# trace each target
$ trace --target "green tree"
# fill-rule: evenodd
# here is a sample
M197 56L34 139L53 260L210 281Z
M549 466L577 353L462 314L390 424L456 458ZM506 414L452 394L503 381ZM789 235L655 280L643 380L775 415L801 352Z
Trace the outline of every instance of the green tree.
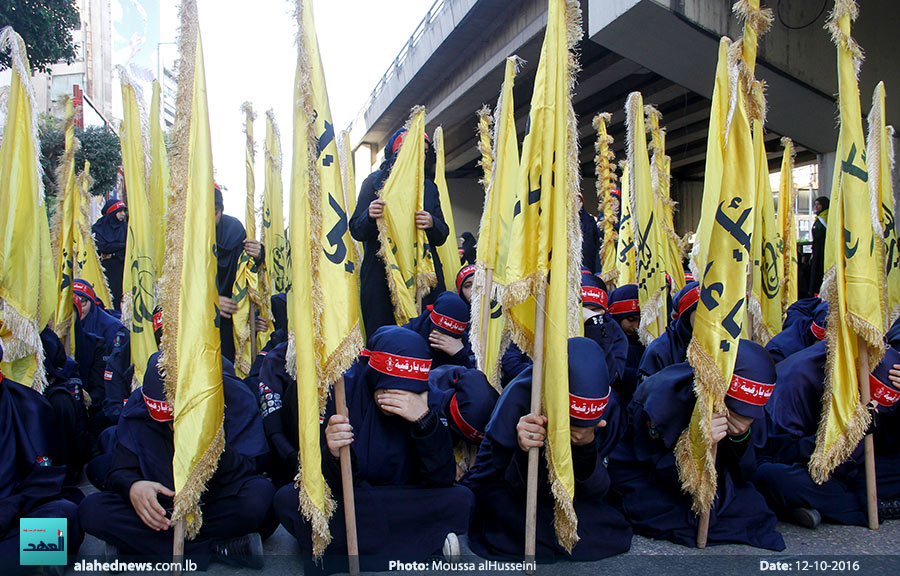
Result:
M73 0L3 0L0 4L0 27L11 26L23 39L26 46L30 65L38 71L47 71L51 64L64 61L69 64L74 61L76 54L71 35L72 31L79 29L81 23L79 13ZM0 56L0 70L9 67L9 54L5 53Z
M112 190L116 183L118 169L121 164L120 142L118 136L108 128L92 126L83 130L76 129L75 136L80 142L80 149L76 151L75 158L76 172L83 170L85 160L91 161L91 175L95 182L90 192L94 195L102 195ZM58 191L56 179L56 169L65 149L63 121L48 114L42 114L39 119L39 130L41 145L41 164L44 172L43 179L46 198L55 197Z

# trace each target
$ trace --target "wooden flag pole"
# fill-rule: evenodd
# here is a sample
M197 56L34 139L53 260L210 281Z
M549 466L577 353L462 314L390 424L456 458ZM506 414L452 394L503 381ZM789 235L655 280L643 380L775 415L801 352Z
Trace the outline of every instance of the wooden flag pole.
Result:
M180 517L175 524L173 534L173 557L174 561L173 566L173 576L181 576L182 572L182 567L184 560L185 521L184 517Z
M342 446L339 453L341 472L343 501L346 530L349 570L350 576L356 576L360 574L358 545L353 484L350 450L350 446ZM342 416L349 418L346 401L344 380L342 376L334 384L335 401L337 413Z
M482 358L486 357L485 352L487 344L488 326L490 315L492 300L491 296L493 283L493 269L489 268L486 271L485 283L481 305L481 322L479 339ZM482 367L486 374L493 369L482 365Z
M700 515L696 539L698 548L703 549L706 547L708 539L708 533L710 518L710 510L707 510ZM717 456L717 444L713 444L711 452L711 457L714 463Z
M251 357L251 366L258 354L256 321L257 308L254 302L251 299L250 304L250 329L251 327L250 335Z
M864 438L867 510L869 528L876 531L879 527L875 462L874 447L874 436L869 432ZM871 395L869 379L870 370L868 352L866 341L858 335L859 360L858 365L858 378L860 386L861 401L864 406L868 405L871 400Z
M531 414L542 414L542 395L543 375L546 304L546 282L543 282L536 299L534 343L534 363L532 373L531 406ZM536 545L536 527L539 449L535 447L529 449L526 501L526 525L525 562L531 567L535 559ZM532 574L534 569L527 568L525 573Z

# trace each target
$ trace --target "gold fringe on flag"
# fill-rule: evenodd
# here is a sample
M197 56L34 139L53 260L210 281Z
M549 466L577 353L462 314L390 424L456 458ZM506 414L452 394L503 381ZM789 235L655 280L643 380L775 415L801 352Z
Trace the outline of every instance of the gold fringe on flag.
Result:
M493 169L493 165L494 159L492 145L492 130L493 118L490 108L485 104L477 113L478 119L477 129L478 137L477 147L481 155L478 164L482 169L483 173L483 177L479 182L486 190L488 186Z
M600 248L600 258L602 267L601 274L602 279L610 290L614 287L619 274L616 266L616 250L618 235L616 228L621 208L614 208L610 199L611 191L615 186L618 178L615 172L615 156L612 150L613 137L607 133L607 127L612 117L610 113L606 112L595 115L592 124L598 134L595 143L595 156L594 160L599 211L604 215L603 226L603 243Z

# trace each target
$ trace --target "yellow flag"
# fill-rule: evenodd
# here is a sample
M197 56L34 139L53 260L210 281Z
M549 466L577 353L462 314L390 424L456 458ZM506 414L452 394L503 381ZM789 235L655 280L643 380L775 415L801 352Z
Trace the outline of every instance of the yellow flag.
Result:
M593 119L593 125L597 132L597 138L595 144L595 173L597 181L596 185L600 210L603 214L603 241L600 248L601 270L601 277L609 288L616 283L618 273L616 265L617 259L616 247L617 239L617 233L616 229L620 211L613 205L612 194L617 178L615 173L614 154L611 147L614 140L612 136L607 133L607 126L611 119L611 113L600 113Z
M93 185L93 180L90 176L90 161L85 161L84 169L77 177L78 192L76 196L75 213L77 221L75 232L75 277L86 280L93 286L96 296L108 307L112 307L112 299L94 242L90 227L88 210L91 200L90 190ZM164 232L159 234L164 236Z
M442 212L449 229L448 238L442 245L437 247L437 253L442 265L445 289L452 291L455 286L456 276L461 267L459 254L456 242L457 238L445 172L445 156L443 130L440 126L435 130L433 138L436 152L435 184L438 190L440 203Z
M10 54L11 81L7 98L6 119L0 151L0 337L3 341L4 355L0 368L10 379L42 391L46 383L43 365L44 354L39 334L55 313L57 302L56 277L53 264L50 234L39 162L40 152L34 90L30 82L30 69L23 40L10 26L0 30L0 50Z
M160 231L165 230L167 206L167 197L170 177L167 153L161 119L161 105L160 86L158 81L154 80L150 114L150 177L148 189L150 208L150 219L154 249L153 256L157 279L162 277L163 272L165 249L165 235Z
M299 26L297 67L295 81L290 231L292 287L288 300L289 337L286 368L298 384L298 405L300 469L295 480L300 488L300 510L312 527L313 555L320 556L332 540L328 523L335 507L330 488L321 473L320 418L331 387L356 358L363 344L360 331L356 248L350 237L337 147L315 28L311 2L298 0L296 12Z
M730 108L730 101L728 51L730 42L724 37L719 44L717 66L711 103L705 162L705 175L701 200L701 212L690 257L690 268L695 279L700 280L703 276L706 265L706 248L710 246L710 236L716 215L722 182L721 174L724 168L724 156L725 144L722 129L727 125Z
M476 249L476 273L474 277L471 301L471 343L479 369L487 375L489 381L495 388L500 389L500 360L509 342L506 320L501 304L506 278L506 267L510 246L511 226L518 185L519 154L515 123L513 88L519 61L515 56L506 59L505 76L494 122L493 151L488 153L492 146L480 141L483 168L490 164L490 173L485 181L485 200ZM492 270L492 289L487 293L486 276L487 270ZM486 328L484 324L484 304L488 304ZM482 349L482 337L486 344ZM489 123L484 121L485 129Z
M632 92L628 97L626 103L627 144L631 202L636 242L637 281L641 315L639 334L641 340L646 346L665 330L667 311L665 254L668 250L667 240L662 229L663 220L660 203L654 189L646 136L643 99L640 92Z
M579 188L578 135L571 97L578 65L573 49L581 39L581 15L578 1L550 0L547 26L535 80L528 125L529 129L523 144L517 201L513 220L507 269L508 284L503 303L514 342L529 355L542 354L544 363L542 396L543 408L548 420L547 464L552 492L555 498L555 529L559 544L570 552L578 541L576 516L573 503L575 482L572 464L568 392L568 338L583 335L583 322L580 307L581 230L577 214L577 193ZM535 350L535 328L538 312L546 315L542 350ZM545 310L537 310L535 299L546 293Z
M216 278L214 180L203 54L195 0L184 0L181 5L179 46L181 59L177 94L172 180L173 187L167 226L167 257L163 285L163 352L161 361L164 372L167 397L174 407L174 447L173 468L175 491L173 519L186 518L186 537L193 539L202 527L202 512L199 501L224 449L224 402L220 335L218 325Z
M123 168L125 175L129 213L125 260L125 271L123 279L122 322L131 332L131 357L134 368L134 387L142 383L149 357L158 350L153 330L152 317L155 306L156 274L157 267L154 261L156 247L154 237L158 235L151 226L151 207L148 193L149 173L149 142L141 90L121 65L119 69L122 88L123 106L123 119L120 138Z
M271 328L267 280L264 267L260 265L244 251L239 259L233 287L232 298L239 308L233 315L235 355L235 371L239 378L245 378L249 373L254 360L251 340L254 327L254 319L251 314L254 305L260 316L266 319L270 329ZM249 102L245 102L241 108L245 115L244 131L246 138L245 166L246 174L245 229L248 238L256 238L255 182L254 169L255 144L253 138L253 123L255 115ZM268 339L268 331L259 331L257 335L257 351L262 349Z
M621 286L629 284L637 284L637 271L633 213L633 206L631 200L631 180L627 161L620 162L621 178L621 188L619 229L617 238L616 285Z
M288 255L283 214L282 169L282 156L279 130L271 108L266 114L265 167L265 178L262 213L263 241L266 252L265 259L270 290L272 294L288 292L290 288L290 274L288 268Z
M380 193L380 198L385 201L384 216L377 220L380 245L379 256L385 264L387 283L390 291L396 323L401 326L417 315L417 296L424 297L437 282L431 253L425 232L415 227L414 214L424 208L425 108L415 106L406 125L407 132L404 137L393 167Z
M356 192L354 162L349 131L346 130L341 132L339 143L339 160L342 172L342 179L344 190L344 198L347 214L353 214L355 210L357 197Z
M674 294L685 286L685 276L682 262L684 249L684 241L675 233L674 224L674 211L676 204L670 197L671 159L665 153L665 129L659 127L659 122L661 118L659 111L652 107L644 107L648 112L648 122L651 133L651 147L653 154L651 161L651 171L654 190L662 219L663 241L665 245L663 256L664 266L670 282L670 292Z
M72 333L72 324L74 315L72 282L76 276L75 263L76 207L78 192L76 185L75 166L74 108L70 99L65 97L64 143L64 154L60 159L56 174L60 199L54 217L53 228L53 239L54 261L56 265L56 283L58 294L54 330L66 347L67 353L71 354L73 342L70 337Z
M838 0L827 25L837 46L839 91L840 127L828 225L830 232L843 230L843 234L829 234L826 239L825 274L821 298L829 302L829 315L827 328L828 348L825 390L822 403L823 409L816 440L816 448L809 461L810 474L816 482L825 482L835 468L849 456L863 437L871 418L861 403L856 365L862 352L858 345L858 337L862 338L868 349L869 367L875 367L883 355L884 307L882 243L875 241L875 228L880 225L877 212L877 199L873 200L867 184L868 178L859 94L856 74L862 59L861 52L850 34L851 20L859 12L856 3L848 0Z
M794 210L797 194L793 179L794 155L793 144L790 138L783 137L781 141L784 149L781 167L778 212L778 228L781 232L782 244L781 256L782 262L782 306L783 312L798 299L798 272L796 227L794 215Z
M478 123L477 127L478 137L477 147L481 155L478 164L482 169L483 178L480 182L486 190L489 183L494 161L492 145L491 141L493 120L490 109L487 105L483 105L477 114L478 118ZM515 57L507 58L507 66L513 65L513 76L515 73Z
M697 398L690 423L677 442L675 454L683 489L693 497L693 508L698 514L709 510L715 497L717 478L709 429L713 413L725 411L724 396L733 373L738 347L746 314L746 278L749 267L750 246L756 191L752 139L743 93L736 73L731 76L734 83L723 86L728 92L724 100L735 104L732 110L725 109L720 119L731 119L720 125L711 124L709 133L720 132L723 148L707 157L704 189L717 190L720 195L713 199L715 211L707 244L700 247L700 252L707 255L701 281L701 294L694 322L693 337L688 349L688 358L694 370L694 392ZM729 40L724 37L720 43L720 57L728 57ZM723 159L720 173L715 168L719 157ZM711 183L710 179L719 179L718 185Z
M872 198L878 200L879 209L880 233L883 239L885 282L886 325L891 325L900 315L900 250L896 231L893 189L893 177L894 151L893 144L894 132L893 127L885 125L885 92L883 82L878 82L873 97L873 104L868 120L867 160L869 161L869 185Z

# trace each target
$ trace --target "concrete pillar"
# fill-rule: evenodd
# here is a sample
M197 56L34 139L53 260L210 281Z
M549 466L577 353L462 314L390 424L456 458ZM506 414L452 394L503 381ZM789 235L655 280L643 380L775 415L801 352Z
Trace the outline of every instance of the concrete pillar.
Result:
M825 196L830 197L831 193L833 177L833 173L835 165L836 152L828 152L817 156L819 180L818 184L819 188L817 196Z

